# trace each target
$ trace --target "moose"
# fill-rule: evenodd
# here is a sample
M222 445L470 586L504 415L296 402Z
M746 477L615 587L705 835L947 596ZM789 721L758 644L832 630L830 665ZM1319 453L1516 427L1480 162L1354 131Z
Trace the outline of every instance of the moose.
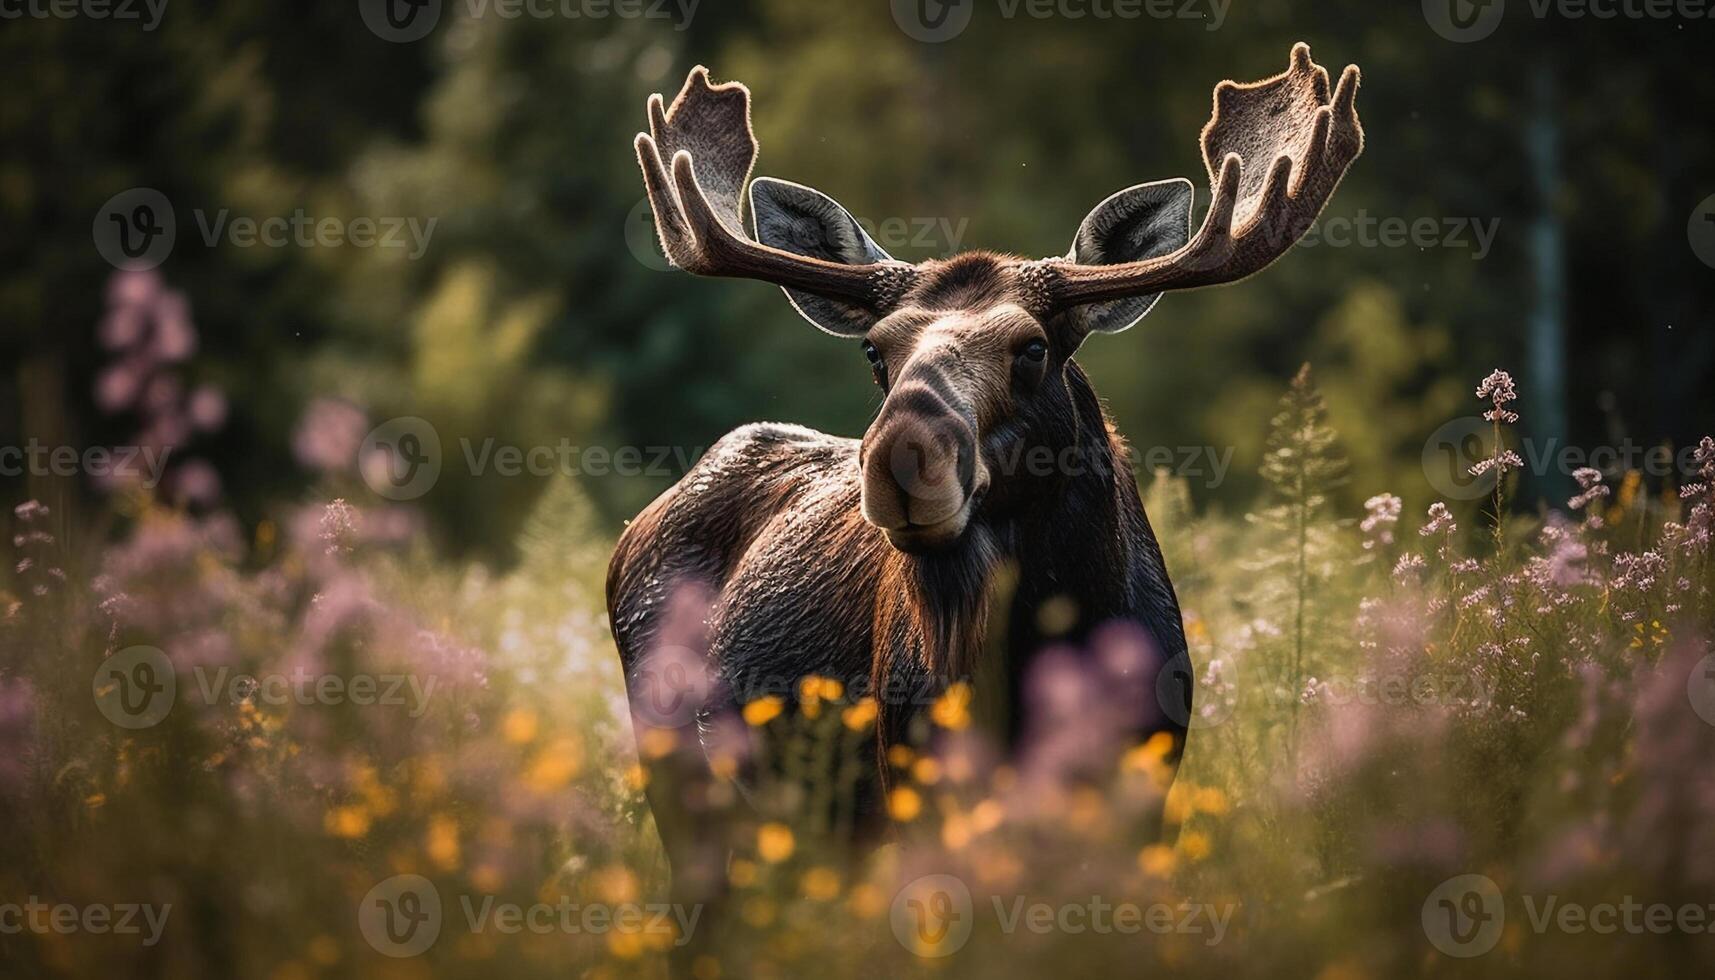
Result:
M618 543L607 577L608 606L647 777L647 796L667 852L675 901L711 903L721 894L726 856L714 803L748 778L731 741L767 736L731 722L758 691L793 691L793 679L824 676L875 694L884 706L875 734L882 749L905 734L925 700L896 693L939 690L975 674L993 628L1005 629L1006 739L1015 740L1029 660L1048 643L1075 644L1114 620L1136 625L1154 653L1139 669L1150 690L1172 690L1135 721L1138 738L1168 732L1176 766L1191 716L1191 672L1178 602L1131 470L1127 449L1074 356L1089 334L1122 332L1142 320L1165 292L1237 282L1269 266L1310 228L1364 144L1355 104L1360 72L1348 65L1335 85L1300 42L1283 73L1256 83L1219 82L1200 142L1213 196L1201 225L1192 230L1193 184L1183 178L1139 184L1107 197L1081 223L1066 256L1036 260L983 251L909 265L886 254L841 204L808 186L750 174L757 152L746 86L714 83L699 65L669 107L655 94L635 146L661 245L673 265L694 275L758 280L780 286L797 313L824 332L858 342L883 399L862 439L839 438L792 424L754 423L734 430L630 523ZM886 763L879 753L860 805L863 827L885 826ZM1075 455L1082 465L1020 470L1020 450ZM989 587L1001 567L1014 579L1003 609ZM1050 601L1070 615L1038 615Z

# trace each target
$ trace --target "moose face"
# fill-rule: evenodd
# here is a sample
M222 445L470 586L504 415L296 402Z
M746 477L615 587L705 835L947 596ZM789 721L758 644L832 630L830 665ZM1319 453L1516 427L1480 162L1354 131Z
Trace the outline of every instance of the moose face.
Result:
M921 552L957 544L985 505L1015 495L1024 480L1000 464L1020 443L1064 447L1075 419L1064 377L1068 361L1090 333L1123 331L1143 318L1164 292L1234 282L1269 266L1307 231L1362 148L1363 136L1354 105L1360 73L1349 65L1332 90L1328 74L1300 43L1291 52L1287 72L1256 83L1220 82L1200 141L1212 197L1201 226L1192 232L1193 185L1183 178L1136 185L1103 200L1080 224L1068 255L1039 261L979 252L915 265L896 261L877 245L843 206L813 188L771 178L749 179L758 148L749 121L749 91L737 83L714 85L699 66L669 108L658 94L648 101L650 132L637 134L635 146L664 251L673 264L698 275L755 279L779 285L803 318L830 334L858 340L885 398L860 448L862 514L902 551Z
M1008 479L1007 450L1016 442L1040 431L1045 405L1066 397L1064 387L1053 384L1067 352L1057 351L1044 324L1014 301L980 308L945 310L909 306L884 318L865 334L861 346L885 400L861 443L862 515L902 551L920 551L947 546L958 540L998 479Z

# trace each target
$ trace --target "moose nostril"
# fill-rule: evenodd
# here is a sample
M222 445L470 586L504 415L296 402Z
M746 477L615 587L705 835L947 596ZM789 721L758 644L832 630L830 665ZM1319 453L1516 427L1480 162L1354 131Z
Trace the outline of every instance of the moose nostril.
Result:
M885 529L938 525L961 513L971 496L976 454L974 435L962 418L948 414L926 415L911 413L891 420L869 440L867 458L863 467L862 505L867 521Z
M891 472L897 487L912 499L940 495L946 468L937 465L938 455L926 438L919 434L909 434L897 439L890 454Z
M969 487L973 451L958 421L952 419L915 420L910 428L898 434L888 449L889 470L895 485L908 499L924 502L942 502L952 499L962 499Z

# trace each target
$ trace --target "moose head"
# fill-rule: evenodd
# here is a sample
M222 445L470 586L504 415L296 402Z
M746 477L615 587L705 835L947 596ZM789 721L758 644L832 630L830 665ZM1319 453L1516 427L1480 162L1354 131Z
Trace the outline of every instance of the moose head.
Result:
M979 511L1018 505L1041 482L1002 464L1024 447L1059 449L1078 437L1077 413L1064 379L1071 357L1092 332L1121 332L1143 319L1163 293L1238 281L1270 265L1307 231L1364 145L1355 105L1360 72L1348 65L1331 91L1329 76L1301 42L1291 50L1288 71L1257 83L1218 83L1200 144L1213 198L1199 228L1192 229L1193 184L1183 178L1140 184L1111 195L1085 217L1066 256L1036 260L980 251L911 265L891 258L840 204L810 187L771 178L749 179L758 148L749 122L749 92L741 83L712 84L706 68L696 67L669 108L658 94L649 100L650 133L637 135L635 145L663 249L673 264L697 275L755 279L781 286L800 315L827 333L858 340L885 399L859 450L862 515L901 550L918 553L957 543Z

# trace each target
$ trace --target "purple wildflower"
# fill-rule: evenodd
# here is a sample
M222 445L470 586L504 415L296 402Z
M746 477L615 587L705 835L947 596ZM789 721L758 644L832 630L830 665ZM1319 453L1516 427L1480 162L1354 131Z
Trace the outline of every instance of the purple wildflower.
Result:
M1476 391L1476 397L1489 399L1493 407L1482 416L1490 422L1513 423L1518 421L1518 415L1503 406L1517 398L1515 382L1505 370L1496 369L1480 383Z

